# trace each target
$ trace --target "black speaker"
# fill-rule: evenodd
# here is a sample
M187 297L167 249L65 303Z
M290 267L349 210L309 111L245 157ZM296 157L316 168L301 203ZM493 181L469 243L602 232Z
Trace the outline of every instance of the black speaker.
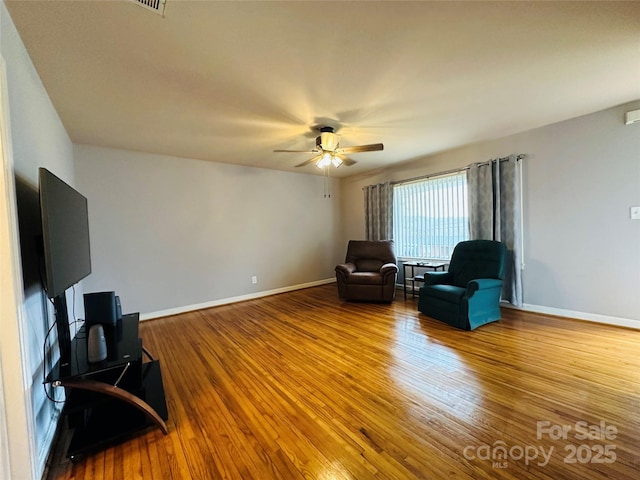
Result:
M115 292L100 292L84 294L85 318L85 322L87 326L101 324L111 326L117 325L118 317L117 312L118 311Z
M116 307L116 320L119 321L122 319L122 309L119 295L115 297Z

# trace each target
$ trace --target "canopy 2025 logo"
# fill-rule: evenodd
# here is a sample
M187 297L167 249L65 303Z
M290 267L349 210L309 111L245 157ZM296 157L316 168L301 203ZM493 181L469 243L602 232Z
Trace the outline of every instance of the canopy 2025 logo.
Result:
M558 450L564 463L612 463L616 461L616 446L611 442L617 438L618 429L602 420L597 424L590 424L585 421L579 421L572 425L553 424L549 421L537 421L536 426L536 440L549 439L558 442L565 442ZM480 460L491 461L493 468L508 468L509 461L524 461L526 466L535 462L538 466L546 466L552 458L556 447L554 444L546 448L542 445L508 445L504 440L498 440L490 444L483 444L479 446L468 445L463 449L463 457L468 460ZM576 441L585 443L576 445Z

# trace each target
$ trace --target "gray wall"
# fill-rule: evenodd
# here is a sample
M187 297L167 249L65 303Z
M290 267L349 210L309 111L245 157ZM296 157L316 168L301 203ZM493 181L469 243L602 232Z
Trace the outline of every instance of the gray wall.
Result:
M92 273L84 282L85 291L115 290L120 297L124 310L150 314L315 282L333 278L335 263L344 256L339 210L340 200L339 182L333 180L332 198L324 198L323 176L284 172L75 144L74 151L77 181L80 189L88 197L92 255ZM258 284L251 284L251 276L258 276Z
M53 322L52 309L44 294L40 281L35 238L40 232L38 196L38 166L45 166L73 185L73 152L71 142L43 86L9 15L4 4L0 2L1 31L0 52L6 64L12 150L15 177L24 295L23 304L19 306L22 337L21 355L2 363L2 372L11 372L11 382L4 383L5 393L12 399L21 398L33 420L32 424L21 415L13 415L11 409L18 406L11 401L7 406L12 472L13 478L41 478L55 429L59 406L52 403L45 396L42 383L44 372L43 346L48 328ZM29 442L19 425L27 423ZM47 366L56 359L49 356ZM83 290L78 288L80 299Z
M640 108L639 101L499 139L476 144L413 161L392 169L342 181L342 213L345 226L345 239L364 237L363 199L362 186L388 180L395 181L466 166L471 163L516 153L527 154L524 164L524 257L526 264L523 274L524 298L527 308L548 313L566 314L585 319L640 326L640 220L630 220L629 207L640 204L640 124L624 126L624 112Z

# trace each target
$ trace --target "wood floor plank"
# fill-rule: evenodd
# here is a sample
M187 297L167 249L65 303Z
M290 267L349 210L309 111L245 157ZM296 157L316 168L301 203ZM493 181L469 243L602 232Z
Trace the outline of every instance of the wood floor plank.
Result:
M362 479L633 479L640 467L640 331L525 312L504 308L502 320L466 333L417 313L416 300L399 298L390 305L340 301L332 284L145 322L139 326L145 346L161 363L169 413L167 437L153 429L73 464L62 458L62 448L57 448L47 479L77 479ZM616 430L615 438L580 438L581 428L596 428L602 422ZM564 438L555 438L547 431L538 431L539 421L553 429L570 428ZM486 458L500 446L507 447L507 457ZM546 463L538 449L551 453ZM606 446L609 457L600 455Z

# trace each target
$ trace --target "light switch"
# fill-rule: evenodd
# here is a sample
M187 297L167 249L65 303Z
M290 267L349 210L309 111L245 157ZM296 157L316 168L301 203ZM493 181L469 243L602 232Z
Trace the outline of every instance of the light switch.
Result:
M640 220L640 206L632 206L630 209L630 218L634 220Z

